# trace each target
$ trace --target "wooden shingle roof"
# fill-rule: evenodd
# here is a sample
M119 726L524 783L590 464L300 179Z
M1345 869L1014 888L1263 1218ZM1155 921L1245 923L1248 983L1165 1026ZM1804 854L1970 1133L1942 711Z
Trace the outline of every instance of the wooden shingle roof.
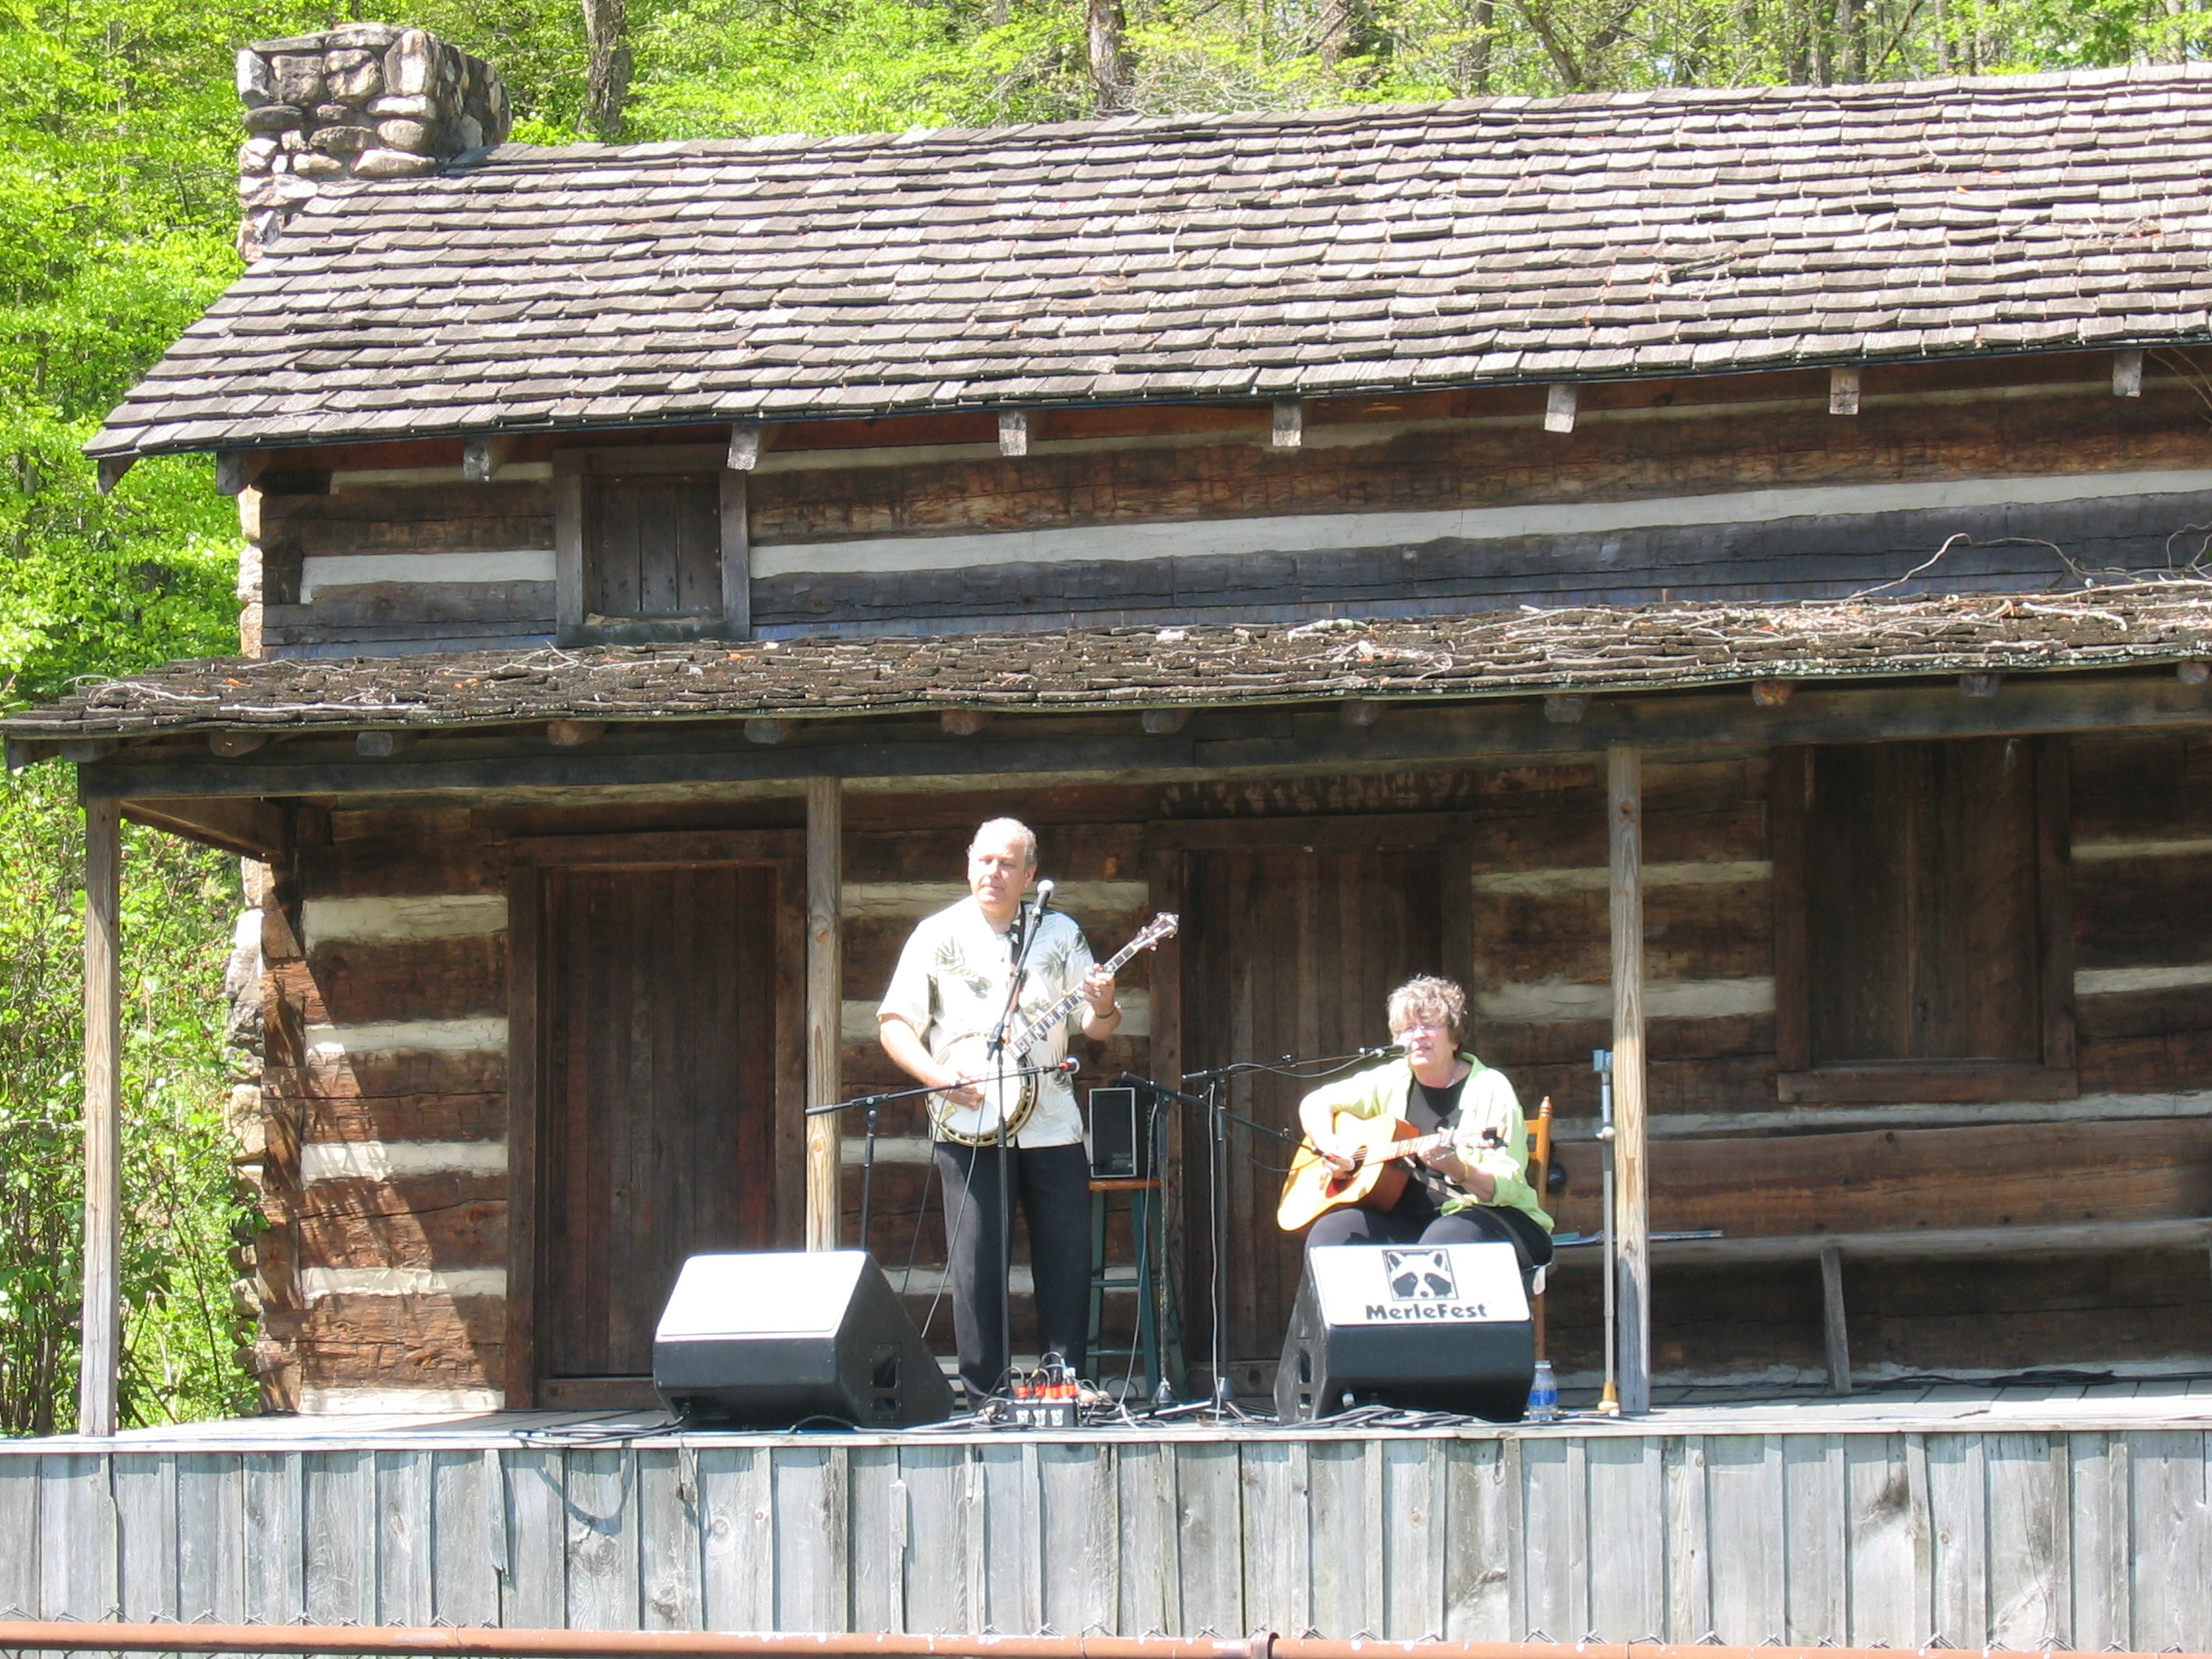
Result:
M311 205L115 411L91 449L100 455L622 424L858 415L1029 404L1335 393L2197 340L2212 336L2212 66L1829 89L1742 89L799 139L501 150L435 178L352 184Z
M15 742L227 729L294 732L496 725L554 719L606 721L891 715L952 709L1076 712L1285 704L1365 699L1456 700L1579 692L1647 692L1784 680L1863 682L1920 676L2120 669L2212 659L2212 582L2174 580L2058 595L1856 600L1763 606L1694 604L1578 608L1388 621L1335 620L1292 626L1074 629L1041 633L498 651L385 658L191 661L84 688L55 704L0 720L0 731Z

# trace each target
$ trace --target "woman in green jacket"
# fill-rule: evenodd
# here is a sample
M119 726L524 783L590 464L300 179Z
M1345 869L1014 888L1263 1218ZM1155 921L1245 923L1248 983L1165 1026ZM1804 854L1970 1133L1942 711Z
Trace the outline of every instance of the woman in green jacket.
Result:
M1311 1225L1307 1248L1325 1244L1502 1241L1514 1245L1525 1272L1550 1262L1552 1221L1527 1178L1527 1128L1515 1093L1505 1077L1460 1048L1468 1013L1465 994L1454 981L1424 975L1398 987L1387 1000L1389 1030L1404 1056L1321 1088L1303 1099L1300 1120L1315 1150L1336 1169L1349 1169L1360 1142L1347 1132L1351 1120L1398 1119L1423 1137L1445 1132L1449 1139L1421 1156L1396 1203L1385 1210L1348 1204L1330 1210Z

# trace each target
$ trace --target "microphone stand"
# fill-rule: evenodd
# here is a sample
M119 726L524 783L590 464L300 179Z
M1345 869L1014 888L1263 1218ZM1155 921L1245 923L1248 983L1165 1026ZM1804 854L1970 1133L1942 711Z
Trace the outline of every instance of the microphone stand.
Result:
M807 1108L804 1115L811 1118L858 1110L866 1112L864 1146L863 1182L859 1219L859 1248L867 1249L871 1207L872 1171L882 1105L938 1092L932 1086L919 1085ZM1028 1067L1005 1075L1014 1077L1038 1076L1069 1069L1067 1061Z
M1160 1097L1205 1113L1209 1133L1209 1196L1213 1239L1213 1269L1210 1301L1210 1363L1214 1382L1210 1401L1154 1413L1155 1418L1191 1412L1205 1412L1216 1423L1244 1414L1235 1404L1225 1357L1229 1252L1227 1192L1229 1124L1234 1121L1286 1142L1294 1138L1290 1132L1228 1110L1225 1093L1228 1081L1236 1076L1305 1066L1322 1067L1309 1078L1316 1082L1344 1066L1387 1057L1382 1051L1362 1050L1349 1054L1301 1060L1285 1056L1275 1063L1238 1062L1183 1075L1182 1083L1202 1083L1206 1091L1202 1098L1143 1079L1134 1079Z
M1011 1315L1012 1234L1010 1146L1003 1098L993 1132L998 1195L999 1268L999 1300L1005 1359L992 1390L1008 1382L1013 1368L1013 1348ZM994 1080L1003 1080L1002 1059L1019 1005L1019 997L1029 955L1044 923L1045 903L1042 900L1032 913L1018 903L1013 924L1017 931L1008 1000L986 1045Z

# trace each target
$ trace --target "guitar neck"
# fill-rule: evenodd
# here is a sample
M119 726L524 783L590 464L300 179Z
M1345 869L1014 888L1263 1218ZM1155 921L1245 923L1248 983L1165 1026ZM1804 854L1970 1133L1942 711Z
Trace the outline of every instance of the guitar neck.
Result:
M1065 993L1008 1045L1008 1052L1021 1053L1051 1030L1085 998L1081 985ZM1142 950L1154 942L1154 936L1149 930L1133 940L1099 967L1111 977Z

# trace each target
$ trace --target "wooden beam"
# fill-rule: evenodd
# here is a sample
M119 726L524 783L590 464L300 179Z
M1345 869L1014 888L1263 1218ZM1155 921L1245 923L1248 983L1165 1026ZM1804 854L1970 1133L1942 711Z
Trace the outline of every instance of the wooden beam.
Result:
M2003 675L1998 673L1971 673L1959 676L1959 688L1962 694L1970 698L1990 699L1998 695L2003 682Z
M1574 724L1584 719L1590 700L1587 696L1572 694L1556 694L1544 697L1543 710L1545 719L1556 724Z
M2183 661L2176 665L2176 677L2181 683L2193 686L2201 686L2212 681L2212 663L2199 660Z
M1571 433L1575 428L1578 404L1578 389L1574 384L1556 384L1548 387L1546 409L1543 419L1544 430L1557 433Z
M940 717L940 726L945 733L957 737L973 737L981 732L991 721L993 717L990 711L968 709L945 710Z
M768 717L757 717L746 719L743 729L746 740L750 743L765 746L772 746L783 742L791 733L793 722Z
M762 445L762 427L758 422L741 422L731 424L728 448L724 465L727 470L749 472L756 468Z
M283 815L276 805L252 798L133 798L121 801L122 814L127 820L185 837L238 855L269 862L281 857L286 847Z
M260 750L272 741L272 734L265 732L234 730L221 730L208 733L208 746L210 754L223 758L237 758Z
M577 748L596 741L604 735L607 728L605 721L556 719L547 723L546 738L554 747L568 749Z
M1026 456L1029 442L1029 422L1027 414L1017 411L1002 411L998 416L998 442L1002 457L1016 458Z
M2112 395L2123 397L2141 397L2145 353L2141 349L2126 349L2114 351L2112 361Z
M726 637L735 641L752 638L750 512L750 485L746 471L726 468L719 474L720 552L723 626Z
M1354 698L1346 701L1339 706L1340 718L1344 725L1353 729L1364 730L1374 727L1380 719L1383 705L1374 700Z
M1115 710L1088 721L1061 715L1014 713L980 735L958 740L904 724L860 719L794 722L794 738L771 749L745 741L742 722L640 721L580 755L548 755L537 732L443 730L435 758L368 763L342 754L343 730L319 741L304 731L269 753L227 763L149 745L86 770L81 786L91 793L179 796L305 794L801 781L806 778L965 780L1112 775L1122 781L1293 776L1468 764L1512 755L1595 759L1615 743L1649 750L2212 726L2212 688L2184 684L2163 665L2134 677L2016 676L1997 700L1964 699L1953 681L1874 686L1802 684L1786 709L1759 710L1739 686L1654 696L1613 695L1593 699L1581 723L1549 723L1536 697L1418 704L1421 718L1348 731L1331 704L1196 710L1188 731L1172 739L1139 733ZM13 762L48 758L52 739L10 739Z
M517 441L512 435L479 435L466 438L463 443L462 471L464 481L474 483L491 483L511 455Z
M1304 399L1292 396L1275 398L1272 403L1272 447L1278 449L1299 449L1303 443L1303 419Z
M1841 1247L1831 1242L1821 1250L1819 1260L1823 1290L1825 1346L1832 1392L1847 1396L1853 1389L1846 1311L1842 1280Z
M111 494L135 463L138 457L133 456L104 457L97 461L97 493L103 497Z
M1761 708L1779 708L1788 703L1795 688L1795 682L1784 680L1763 680L1752 682L1752 698L1755 705Z
M215 486L218 494L233 497L242 494L250 482L249 456L245 451L233 449L218 451L216 458L216 473Z
M1172 735L1181 731L1190 723L1192 711L1184 709L1155 709L1143 711L1140 721L1143 731L1155 735Z
M397 756L413 746L419 736L415 731L392 728L379 728L358 732L355 739L355 753L366 758L387 758Z
M122 1328L120 1286L121 1195L119 902L120 898L120 805L110 798L86 800L84 961L85 965L84 1092L85 1167L82 1328L79 1433L109 1437L117 1431Z
M1635 748L1609 749L1606 757L1610 891L1615 1198L1614 1228L1618 1265L1618 1374L1622 1411L1632 1416L1648 1412L1650 1401L1650 1283L1642 892L1641 755Z
M806 853L806 956L807 1104L828 1104L841 1097L842 982L839 920L841 906L842 786L836 778L817 777L808 780ZM809 1250L832 1250L839 1246L842 1198L841 1125L835 1114L808 1119L806 1176L806 1243Z
M1828 410L1832 416L1857 416L1861 410L1862 370L1857 366L1838 366L1830 370Z

